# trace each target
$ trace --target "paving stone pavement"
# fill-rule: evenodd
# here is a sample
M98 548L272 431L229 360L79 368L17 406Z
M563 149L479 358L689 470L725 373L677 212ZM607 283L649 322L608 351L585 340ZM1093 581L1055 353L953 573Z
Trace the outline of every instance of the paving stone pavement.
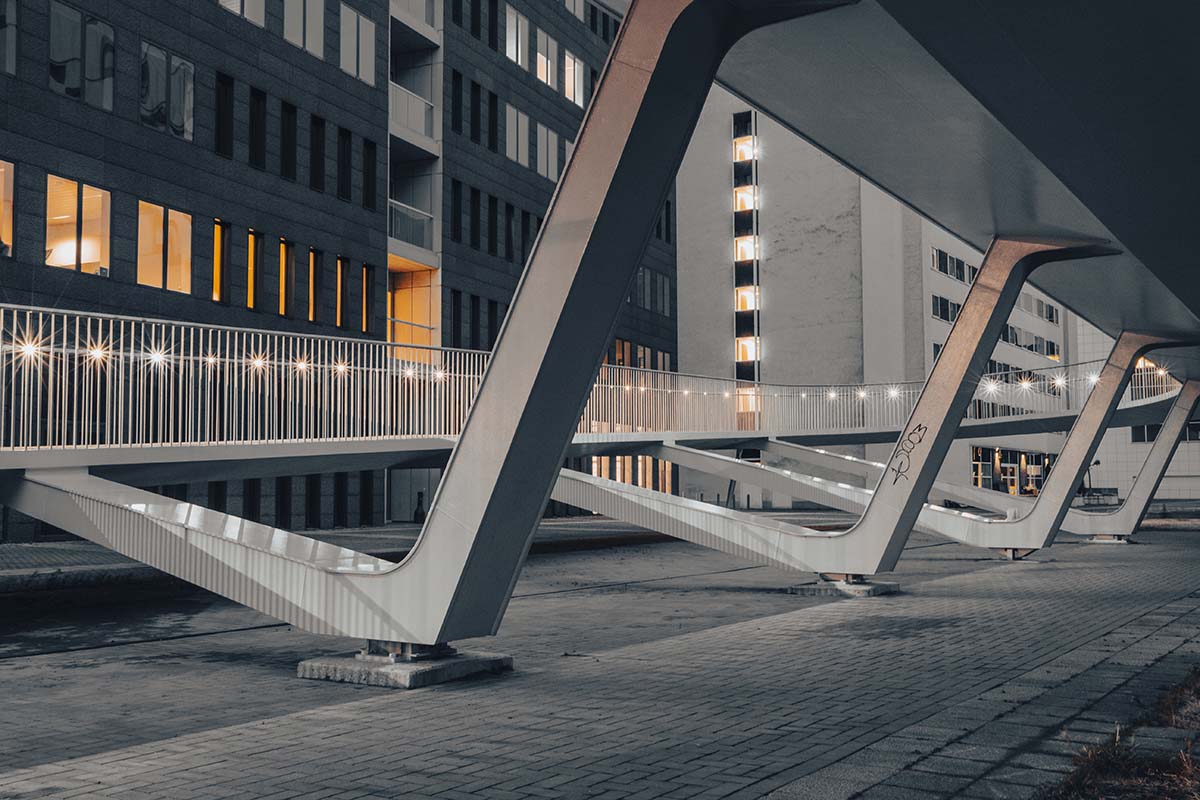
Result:
M1070 752L1134 719L1200 656L1200 534L1157 533L1135 548L1058 546L1027 563L978 562L978 552L955 546L915 554L946 559L945 569L905 583L903 595L812 604L765 589L782 578L740 569L733 559L695 561L727 568L702 580L727 591L693 596L704 604L728 603L756 616L638 639L637 617L666 601L628 589L570 594L572 561L531 563L532 571L563 568L562 586L514 600L505 629L485 646L516 656L517 673L404 693L292 680L283 675L299 656L348 646L280 628L118 647L101 655L72 653L10 658L0 662L0 797L249 798L383 797L840 798L1029 797L1070 768ZM273 694L286 698L247 718L232 700ZM577 626L587 647L563 652L565 625ZM677 587L679 611L688 611L685 579L655 588L662 595ZM89 712L102 717L102 728L78 723ZM621 614L626 622L605 628L605 617ZM682 547L676 553L682 568L693 555Z

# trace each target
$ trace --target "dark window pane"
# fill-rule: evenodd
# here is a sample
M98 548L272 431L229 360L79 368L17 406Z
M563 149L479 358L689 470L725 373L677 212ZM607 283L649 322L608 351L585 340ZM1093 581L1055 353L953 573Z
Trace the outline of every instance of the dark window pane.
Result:
M363 163L362 167L363 175L363 207L373 210L377 207L377 149L374 141L364 140L363 145Z
M263 91L256 89L251 89L250 93L249 136L249 161L250 165L260 169L265 168L266 156L266 95Z
M280 130L280 173L282 177L291 180L295 180L297 163L296 159L297 141L297 108L286 102L281 105Z
M15 75L16 69L17 15L17 0L0 0L0 70L11 75Z
M167 54L158 47L143 42L141 46L141 70L139 115L142 123L157 130L165 131L167 127Z
M462 184L456 180L451 180L451 187L450 233L452 242L461 242L462 238Z
M456 133L462 133L462 107L463 103L462 80L462 75L456 71L452 71L451 104L451 123L452 131Z
M80 12L56 2L51 2L50 9L49 77L50 89L65 96L80 98L81 92L82 22Z
M473 80L470 85L470 135L471 141L477 144L481 142L481 86Z
M172 134L187 141L191 141L193 137L194 89L194 67L192 63L171 55L171 62L169 87L170 101L170 127Z
M310 187L318 191L325 191L325 165L326 161L325 152L326 143L325 120L314 115L311 119L310 136Z
M350 200L352 195L352 178L351 174L352 152L352 133L347 129L339 127L338 132L337 157L337 192L339 199Z
M471 188L470 193L469 222L470 245L472 248L479 249L481 240L480 230L481 192L476 188Z
M228 75L217 73L216 100L215 151L220 155L232 158L233 150L234 87L233 78Z
M86 28L84 79L84 99L89 104L110 112L113 106L115 59L114 33L111 26L99 20L92 19L88 21Z

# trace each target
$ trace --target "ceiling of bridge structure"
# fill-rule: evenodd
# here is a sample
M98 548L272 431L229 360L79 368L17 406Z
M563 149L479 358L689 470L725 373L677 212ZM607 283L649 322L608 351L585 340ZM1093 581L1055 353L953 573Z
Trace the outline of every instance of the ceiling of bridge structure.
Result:
M1200 94L1194 36L1200 25L1200 4L1187 1L1144 4L1095 0L863 0L856 4L761 29L735 45L717 76L722 84L930 219L982 251L993 235L1106 238L1125 255L1043 266L1032 282L1111 335L1126 329L1189 337L1200 335L1200 273L1187 234L1198 228L1200 161L1196 154L1197 100ZM1175 350L1166 360L1177 375L1200 376L1200 349Z

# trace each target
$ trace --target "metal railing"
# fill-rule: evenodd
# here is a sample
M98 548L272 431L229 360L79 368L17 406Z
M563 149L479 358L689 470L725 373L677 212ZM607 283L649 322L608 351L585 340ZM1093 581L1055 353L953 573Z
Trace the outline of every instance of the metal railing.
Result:
M389 117L392 125L415 132L427 137L434 137L434 104L430 101L394 82L389 82Z
M433 233L433 215L429 213L405 204L396 200L389 200L389 222L388 226L389 236L409 243L428 250L432 249Z
M0 305L0 450L241 444L451 436L460 433L491 356L485 352ZM604 365L579 422L579 433L764 431L774 433L898 428L905 422L921 392L922 383L815 386L781 386ZM1101 361L983 377L969 416L980 419L1078 411L1102 366ZM1140 371L1123 402L1145 402L1173 394L1179 386L1164 369Z

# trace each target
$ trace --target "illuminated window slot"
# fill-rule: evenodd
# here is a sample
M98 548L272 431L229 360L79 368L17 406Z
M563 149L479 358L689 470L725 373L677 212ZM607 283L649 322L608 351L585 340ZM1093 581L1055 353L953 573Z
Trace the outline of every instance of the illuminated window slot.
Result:
M750 235L748 236L742 236L734 238L734 261L751 261L758 258L758 245L756 236Z
M750 336L748 337L738 337L735 341L735 360L738 362L751 362L761 360L759 337Z
M736 137L733 141L733 156L735 162L741 162L753 160L756 154L755 139L753 136Z
M749 286L745 287L740 287L735 289L735 311L751 311L758 310L760 297L759 292L759 287L755 286Z
M734 188L734 201L735 211L748 211L758 209L758 200L756 186L742 186Z

